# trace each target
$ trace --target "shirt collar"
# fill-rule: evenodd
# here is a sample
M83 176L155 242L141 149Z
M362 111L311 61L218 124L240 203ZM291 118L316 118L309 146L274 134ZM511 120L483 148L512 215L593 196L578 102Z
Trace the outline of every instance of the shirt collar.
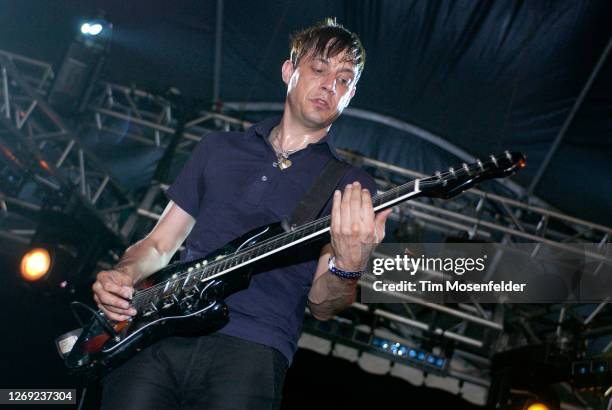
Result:
M267 140L270 133L273 128L280 123L282 116L279 115L265 119L260 122L255 124L246 131L247 136L254 134ZM322 139L315 143L308 145L326 145L334 158L341 160L338 155L335 146L331 140L330 135L331 129Z

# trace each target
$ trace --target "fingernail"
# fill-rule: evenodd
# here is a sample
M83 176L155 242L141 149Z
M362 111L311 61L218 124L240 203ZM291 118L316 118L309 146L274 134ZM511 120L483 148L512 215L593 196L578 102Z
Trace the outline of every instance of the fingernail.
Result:
M126 302L122 304L122 306L124 309L128 309L130 307L129 303Z
M132 308L132 309L129 310L129 314L132 315L132 316L137 314L137 311L136 310Z
M352 188L352 184L348 184L346 187L346 189L348 189Z

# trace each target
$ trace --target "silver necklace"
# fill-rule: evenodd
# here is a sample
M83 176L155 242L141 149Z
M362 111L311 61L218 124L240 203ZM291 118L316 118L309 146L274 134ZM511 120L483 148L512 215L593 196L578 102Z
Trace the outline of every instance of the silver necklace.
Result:
M288 168L292 165L292 161L287 157L293 153L297 151L297 149L289 150L283 150L276 147L275 142L278 138L280 130L277 126L274 137L270 141L272 146L276 152L277 156L277 160L276 162L280 170L283 170Z

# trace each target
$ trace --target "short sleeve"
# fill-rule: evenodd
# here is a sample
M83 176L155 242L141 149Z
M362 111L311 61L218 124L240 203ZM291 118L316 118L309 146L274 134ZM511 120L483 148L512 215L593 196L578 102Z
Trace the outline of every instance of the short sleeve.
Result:
M178 205L182 209L196 219L199 212L201 200L204 194L205 189L204 182L204 174L209 155L211 155L209 147L211 145L206 142L210 139L207 135L199 142L191 153L190 157L177 177L166 193L168 197Z
M361 183L362 188L368 189L371 195L371 196L375 196L377 192L377 187L375 182L372 176L363 170L356 167L352 167L341 180L338 184L337 189L344 190L345 186L352 183L357 181Z
M336 189L344 192L346 185L351 184L356 181L360 182L362 188L368 189L373 198L377 193L377 189L376 184L372 176L363 170L359 168L352 166L349 170L336 186ZM321 216L325 216L331 214L333 195L328 201L321 214Z

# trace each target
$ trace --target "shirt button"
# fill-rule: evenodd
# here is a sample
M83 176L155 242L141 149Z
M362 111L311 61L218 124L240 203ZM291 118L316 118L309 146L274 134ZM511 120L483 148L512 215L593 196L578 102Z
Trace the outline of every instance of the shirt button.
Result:
M273 162L272 165L273 167L277 167L278 166L277 162Z
M265 175L261 177L261 181L265 182L266 180L267 182L267 175L266 177Z

